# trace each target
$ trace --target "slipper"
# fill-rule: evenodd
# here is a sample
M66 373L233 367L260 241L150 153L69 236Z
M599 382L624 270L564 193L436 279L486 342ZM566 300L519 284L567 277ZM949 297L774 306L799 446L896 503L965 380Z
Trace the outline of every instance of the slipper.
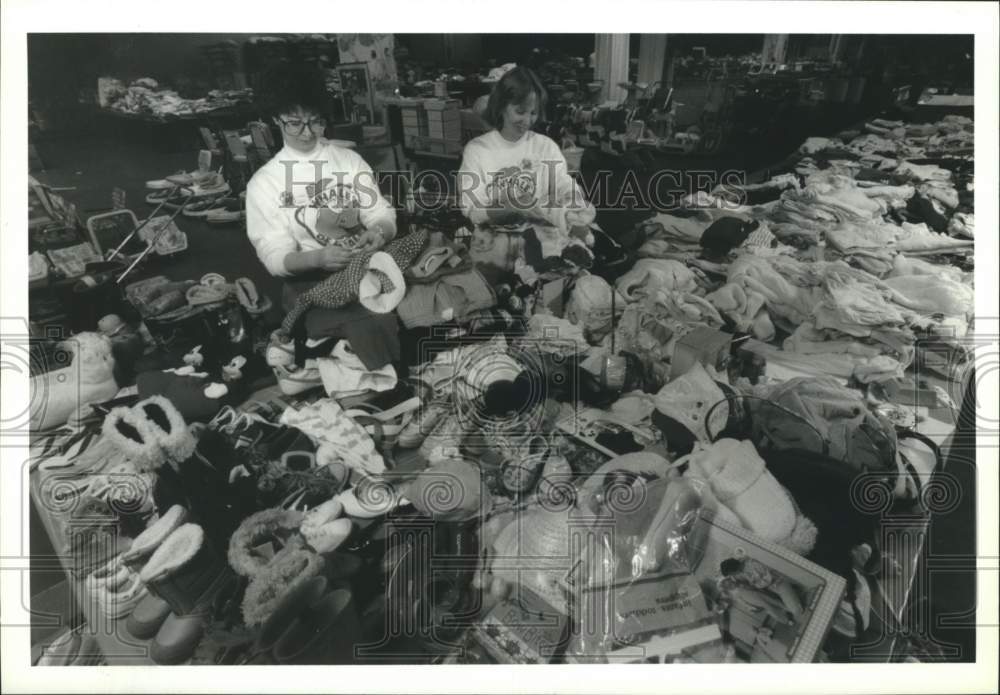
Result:
M208 211L204 218L207 223L217 225L228 224L243 221L247 218L245 210L232 211L223 209L216 208Z
M180 188L154 192L145 197L145 202L151 205L158 205L164 202L165 208L171 204L178 207L184 202L192 196L191 190L186 188Z
M244 277L240 277L234 282L236 296L242 306L252 315L260 314L268 310L272 307L272 303L269 297L260 295L256 287L251 279Z
M139 570L160 544L177 528L186 522L188 514L187 510L179 505L173 505L158 519L151 524L134 539L128 551L124 552L121 556L122 563L135 571Z
M217 208L217 197L204 197L206 198L192 200L183 206L182 214L188 217L204 217L210 212Z
M357 486L340 493L333 498L339 501L343 505L344 514L348 517L363 519L370 519L387 514L404 502L403 498L399 494L392 486L386 483L375 483L375 487L366 495L363 490L359 495Z
M229 291L227 287L223 286L207 286L199 284L195 285L188 289L185 295L187 302L190 306L202 306L224 302L229 296Z

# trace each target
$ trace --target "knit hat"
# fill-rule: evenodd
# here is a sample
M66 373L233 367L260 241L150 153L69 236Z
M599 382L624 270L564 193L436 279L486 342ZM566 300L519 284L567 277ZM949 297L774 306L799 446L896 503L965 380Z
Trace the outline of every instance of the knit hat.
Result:
M800 554L807 555L815 544L817 531L812 522L799 514L790 495L766 469L764 462L750 442L731 439L721 439L713 444L696 450L689 459L690 475L703 479L709 483L716 498L738 516L743 525L764 539L778 543Z
M369 259L368 266L369 270L362 278L359 284L358 294L360 303L366 308L375 313L387 313L395 309L402 300L406 290L406 285L401 270L395 261L389 254L382 252L377 252ZM384 282L384 277L389 280L388 287Z

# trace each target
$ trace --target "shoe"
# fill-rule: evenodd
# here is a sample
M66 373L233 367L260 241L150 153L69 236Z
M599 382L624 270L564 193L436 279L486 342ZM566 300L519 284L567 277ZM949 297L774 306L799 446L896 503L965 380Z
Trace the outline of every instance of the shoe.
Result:
M353 664L354 646L361 636L360 624L354 604L352 592L348 589L338 589L328 593L297 616L274 646L273 651L276 660L281 664L299 663L304 664Z
M260 294L251 279L245 277L241 277L236 280L234 284L236 296L241 305L252 315L258 315L267 311L272 307L272 303L269 297Z
M215 224L221 224L239 221L245 219L245 199L241 197L235 197L229 196L215 200L214 205L204 213L204 217L207 222Z
M188 217L204 217L218 207L219 203L219 198L214 196L210 196L190 201L183 207L182 214Z
M190 186L198 183L215 181L219 174L211 171L207 172L195 171L193 172L180 172L161 179L150 180L145 182L145 187L149 190L159 191L160 190L168 190L180 186Z
M158 519L151 524L134 539L129 549L120 556L122 563L132 571L139 571L153 553L172 532L187 521L188 514L187 510L179 505L173 505Z
M179 664L190 658L200 641L216 594L225 588L232 579L232 573L223 556L213 549L199 524L186 523L176 528L156 549L140 573L140 577L150 592L168 604L171 610L158 631L150 647L150 657L158 664Z
M318 367L309 365L311 361L314 366L315 361L307 359L306 366L295 370L291 370L283 366L277 366L273 368L279 387L284 394L289 396L301 394L312 389L322 387L323 383Z
M152 192L145 197L145 203L152 205L159 205L165 201L165 207L179 207L185 203L192 195L191 189L183 188L179 189L172 188Z
M108 583L105 591L96 593L97 603L107 617L113 620L119 620L130 614L137 605L149 593L137 574L130 574L125 582L117 586Z
M169 458L178 462L186 460L192 456L196 447L196 440L188 428L183 417L171 401L161 396L152 396L141 401L134 406L133 410L144 418L149 424L149 428L159 445Z
M172 611L169 603L147 591L144 597L129 614L126 624L126 628L130 634L138 639L152 639L158 632Z
M265 360L267 365L271 367L290 367L294 365L295 359L294 343L290 341L285 343L279 342L277 338L272 334L272 339L265 352Z

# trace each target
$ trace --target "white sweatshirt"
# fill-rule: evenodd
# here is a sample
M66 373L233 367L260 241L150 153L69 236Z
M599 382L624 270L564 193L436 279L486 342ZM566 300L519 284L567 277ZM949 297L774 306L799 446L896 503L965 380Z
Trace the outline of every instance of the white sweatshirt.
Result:
M318 209L309 205L314 191L334 191L339 185L339 197L326 203L335 218L345 207L359 207L360 224L369 229L379 224L390 240L395 230L395 211L379 192L372 169L356 152L336 146L322 139L311 153L303 154L285 147L254 174L247 186L247 234L261 261L273 276L290 276L283 260L288 253L319 249L329 241L317 227ZM309 229L296 220L297 208L303 208L299 215Z
M536 202L537 211L549 222L563 230L575 225L587 225L594 221L595 211L569 173L565 159L558 145L546 136L530 131L516 142L509 142L495 129L470 141L464 149L463 159L457 178L459 205L467 217L476 224L487 222L487 207L498 204L502 189L516 187L524 193L530 194Z

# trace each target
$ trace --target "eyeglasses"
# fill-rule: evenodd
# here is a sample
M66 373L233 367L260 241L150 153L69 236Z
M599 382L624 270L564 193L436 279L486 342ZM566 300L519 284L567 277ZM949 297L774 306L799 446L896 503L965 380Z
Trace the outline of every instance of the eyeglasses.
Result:
M285 133L292 136L298 136L302 134L307 127L312 131L317 133L321 133L325 130L327 123L326 119L322 118L314 118L307 121L295 120L286 120L279 118Z

